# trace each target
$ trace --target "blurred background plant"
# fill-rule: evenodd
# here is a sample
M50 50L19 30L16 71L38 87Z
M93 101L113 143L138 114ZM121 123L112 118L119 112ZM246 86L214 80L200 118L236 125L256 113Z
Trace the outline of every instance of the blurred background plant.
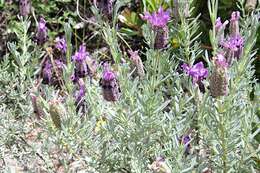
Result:
M259 82L260 74L259 45L259 4L249 12L245 0L209 0L167 0L142 0L106 1L84 0L80 1L64 0L32 0L29 16L20 17L19 12L19 2L12 0L0 0L0 90L0 162L0 170L4 172L16 171L33 172L158 172L164 173L177 172L257 172L259 168L259 145L260 91ZM234 62L228 70L228 95L216 98L212 97L210 77L216 73L212 56L216 57L216 52L223 49L216 45L214 31L216 17L221 17L222 21L229 20L232 12L237 10L241 12L240 30L245 40L244 52L240 60ZM156 30L144 20L145 11L151 13L158 11L161 7L170 11L171 19L168 23L168 44L162 49L155 49ZM61 83L57 85L42 85L41 74L44 68L45 58L49 58L55 75ZM45 18L48 31L48 41L42 46L36 43L36 34L40 17ZM204 64L207 73L196 81L190 72L199 62ZM62 55L55 46L57 36L64 37L66 42L66 55ZM87 54L86 66L78 66L71 56L80 57ZM79 82L76 78L76 68L80 67L80 72L89 72ZM105 93L110 93L118 99L113 102L107 101ZM55 62L59 57L62 61L61 66ZM141 70L143 74L135 74L135 70ZM128 55L128 50L139 51ZM183 64L187 64L186 74L183 68ZM61 75L56 74L58 69L62 69ZM108 78L105 87L103 81ZM80 45L87 46L85 50ZM106 67L107 62L111 67Z

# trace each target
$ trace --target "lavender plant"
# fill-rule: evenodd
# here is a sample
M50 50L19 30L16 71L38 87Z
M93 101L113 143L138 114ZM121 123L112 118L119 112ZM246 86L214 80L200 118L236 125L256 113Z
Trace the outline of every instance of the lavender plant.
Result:
M259 118L256 113L259 108L259 85L254 77L254 67L252 63L257 52L254 48L259 24L259 12L250 8L252 13L246 13L246 8L253 6L251 1L245 7L241 0L240 5L241 15L238 11L231 13L230 22L222 22L218 15L218 0L208 0L208 6L211 23L209 37L212 49L203 50L200 40L202 34L199 30L199 16L193 17L193 1L174 1L174 3L166 1L142 1L143 7L139 17L145 19L140 27L141 34L146 44L143 48L137 48L127 42L127 35L121 32L118 17L120 9L127 5L130 1L94 1L91 8L93 15L92 20L80 14L79 1L76 3L81 21L94 26L96 35L106 49L104 55L97 49L91 50L88 42L82 42L80 47L72 40L76 35L71 27L71 21L65 24L63 33L52 42L48 36L46 25L48 20L40 19L36 32L37 44L32 43L29 32L30 24L29 19L20 19L12 29L16 35L17 42L8 43L9 52L0 64L0 135L4 137L0 141L0 171L8 171L14 169L27 172L98 172L102 173L131 172L141 173L148 172L163 173L196 172L257 172L259 168L259 141L256 140L259 133ZM170 43L171 38L177 39L181 46L171 48ZM255 99L250 98L251 92L255 90ZM133 77L135 72L140 77ZM173 4L175 11L170 10ZM147 2L151 8L147 9Z

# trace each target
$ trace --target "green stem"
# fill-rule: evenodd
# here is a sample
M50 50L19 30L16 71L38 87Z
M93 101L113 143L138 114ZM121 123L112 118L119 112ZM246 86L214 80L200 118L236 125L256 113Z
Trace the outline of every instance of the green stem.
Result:
M189 29L188 25L187 20L186 18L182 16L180 19L181 19L181 31L186 34L183 34L183 38L181 39L183 39L184 53L186 59L186 63L187 61L190 65L191 61L190 63L190 45L189 47L190 37Z
M223 115L222 109L221 111L220 118L220 122L219 126L220 130L221 144L221 146L223 153L221 157L223 164L223 172L226 173L228 172L227 161L227 152L226 137L225 139L226 134L225 125L225 121L226 121Z

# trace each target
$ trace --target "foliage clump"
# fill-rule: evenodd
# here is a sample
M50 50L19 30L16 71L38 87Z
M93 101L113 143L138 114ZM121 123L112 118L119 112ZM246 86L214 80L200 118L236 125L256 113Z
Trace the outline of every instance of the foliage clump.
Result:
M0 171L7 172L14 170L19 172L112 172L151 172L160 173L199 172L203 173L214 172L257 172L259 168L259 129L260 87L254 62L257 62L257 40L259 28L259 4L253 0L240 0L235 3L228 1L208 0L208 5L197 0L150 1L146 0L74 1L69 0L61 1L20 0L18 4L12 1L0 1L0 16L4 16L5 20L0 20L0 30L5 30L3 39L0 43L0 98ZM228 11L225 15L221 14L224 8ZM195 4L204 4L204 9ZM220 20L231 18L224 22Z

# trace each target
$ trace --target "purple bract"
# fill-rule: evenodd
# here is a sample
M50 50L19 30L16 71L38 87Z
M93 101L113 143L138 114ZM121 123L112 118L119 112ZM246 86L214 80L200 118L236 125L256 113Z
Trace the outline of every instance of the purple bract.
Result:
M182 142L185 147L185 152L188 153L189 153L190 147L191 147L190 143L191 139L190 136L187 135L183 137Z
M149 12L145 12L143 17L142 17L143 19L148 21L153 27L164 28L166 26L170 19L170 12L168 11L164 11L162 7L160 7L158 11L159 12L153 12L151 15Z
M112 70L111 72L110 67L108 63L106 62L103 66L104 72L103 70L103 75L102 79L106 81L111 81L115 79L116 79L116 75Z
M238 11L234 11L236 12L232 12L230 21L232 22L237 21L239 20L240 16L240 12Z
M218 32L222 29L225 29L226 25L230 22L226 20L223 24L220 17L218 17L215 24L216 32Z
M110 81L115 79L116 78L116 74L115 76L114 72L108 70L109 71L105 71L103 74L103 79L107 81Z
M222 46L227 49L229 49L233 51L237 51L239 48L243 47L244 43L244 41L243 37L242 37L238 35L237 36L229 37L226 41L222 43Z
M55 40L55 44L56 42L55 47L56 48L62 52L62 53L66 53L67 49L67 46L65 38L63 38L57 37Z
M188 75L193 77L193 82L196 83L198 81L202 80L202 79L207 77L208 75L208 71L205 67L204 69L204 64L201 62L200 62L196 64L191 67L189 65L185 64L182 65L183 70L188 74Z
M139 57L138 51L136 51L128 50L128 53L130 54L130 58L132 61L136 61L140 58Z
M73 57L72 55L72 60L78 62L82 62L88 58L89 58L89 52L86 51L86 49L85 45L81 45L79 49L79 51L77 51L74 55Z
M36 35L37 43L41 45L45 43L47 40L47 33L46 20L45 22L44 18L41 17L39 22L38 24L37 31Z
M231 13L230 24L229 28L230 32L229 32L228 36L225 37L225 33L224 33L226 26L228 23L228 21L226 21L223 23L222 23L220 18L217 19L215 25L216 32L218 40L218 44L224 49L223 55L225 55L227 60L228 60L229 65L231 65L234 59L234 58L239 59L242 55L244 47L244 39L241 35L239 30L240 30L239 26L240 12L236 11Z
M46 22L44 18L41 17L39 22L38 25L38 31L46 31L47 30L46 26Z
M75 73L74 73L77 78L83 78L87 76L87 75L91 73L90 70L90 68L87 63L88 61L92 61L91 60L89 52L86 51L86 49L85 45L81 45L79 49L74 55L73 57L72 55L72 61L76 62L75 63L75 70L74 68Z

